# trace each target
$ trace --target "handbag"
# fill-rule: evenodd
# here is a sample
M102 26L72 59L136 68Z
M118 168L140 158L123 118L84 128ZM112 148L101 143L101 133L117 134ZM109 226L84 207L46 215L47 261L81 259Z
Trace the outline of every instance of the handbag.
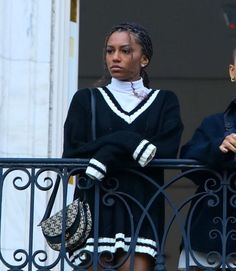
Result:
M84 200L78 198L66 206L65 215L65 246L65 250L69 252L81 246L85 242L89 235L92 227L92 218L90 208L88 203ZM62 228L63 222L63 209L51 216L50 217L52 209L60 183L60 177L57 177L54 188L51 195L43 218L39 225L46 240L48 244L53 250L60 251L62 246L63 234ZM90 88L91 98L91 114L92 112L91 126L92 140L96 139L95 120L95 97L93 92Z

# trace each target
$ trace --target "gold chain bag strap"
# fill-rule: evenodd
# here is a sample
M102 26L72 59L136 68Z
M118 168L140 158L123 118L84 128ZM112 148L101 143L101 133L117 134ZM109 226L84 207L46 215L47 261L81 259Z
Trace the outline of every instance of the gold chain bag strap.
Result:
M88 203L77 198L77 199L67 206L65 211L66 215L65 244L66 251L70 251L75 249L81 246L85 242L88 237L92 227L92 220L90 208ZM52 249L58 251L61 249L63 237L62 239L63 210L60 211L51 216L50 217L52 209L60 183L60 177L57 177L54 188L51 195L43 218L39 225L48 244ZM96 136L95 107L95 96L92 90L90 88L91 98L91 110L92 116L91 125L92 139L95 140Z

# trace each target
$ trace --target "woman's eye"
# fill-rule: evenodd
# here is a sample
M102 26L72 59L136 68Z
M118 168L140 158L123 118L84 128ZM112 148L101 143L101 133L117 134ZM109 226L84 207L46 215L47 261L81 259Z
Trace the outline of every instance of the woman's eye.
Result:
M113 50L111 48L107 48L106 51L107 54L111 54Z
M129 49L124 49L121 51L125 54L130 54L131 50Z

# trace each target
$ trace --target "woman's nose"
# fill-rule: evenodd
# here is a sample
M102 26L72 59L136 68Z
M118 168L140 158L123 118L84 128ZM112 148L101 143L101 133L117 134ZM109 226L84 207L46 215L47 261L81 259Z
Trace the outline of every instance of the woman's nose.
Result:
M120 54L117 50L115 53L114 51L113 58L112 57L113 61L120 61L121 57L120 59Z

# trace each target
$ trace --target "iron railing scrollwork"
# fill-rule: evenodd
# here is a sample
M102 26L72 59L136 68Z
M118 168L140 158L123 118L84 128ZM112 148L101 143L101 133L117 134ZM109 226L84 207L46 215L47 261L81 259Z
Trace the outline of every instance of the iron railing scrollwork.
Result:
M134 253L144 221L148 225L153 238L156 242L154 271L161 271L167 269L166 255L167 241L173 228L177 227L179 235L176 240L182 240L181 247L185 254L184 259L187 271L192 262L204 270L236 270L236 252L233 247L236 242L236 163L232 162L224 165L221 170L212 169L194 160L165 159L152 161L147 168L153 171L163 170L169 172L163 184L159 183L154 176L139 170L133 165L128 165L124 169L118 168L113 170L123 171L134 176L137 181L144 180L152 189L152 193L143 206L134 196L120 189L120 179L111 177L104 182L89 181L83 173L89 161L85 159L57 159L1 158L0 164L0 270L20 271L25 270L40 270L45 271L54 270L67 271L72 270L85 271L92 265L94 270L117 270L127 259L131 257L131 269L134 264ZM53 252L47 244L38 225L45 210L48 198L53 188L57 176L60 176L61 188L56 200L57 204L54 211L61 209L65 210L68 200L68 196L71 192L68 183L71 176L75 176L76 184L83 190L92 190L94 208L93 219L94 252L80 251L81 266L76 266L71 263L64 246L59 252ZM97 245L101 226L100 219L103 208L113 208L115 204L124 210L130 229L131 241L126 254L122 262L118 264L112 265L114 255L108 252L98 253ZM153 208L159 199L163 200L168 212L163 229L159 232L152 218ZM191 178L197 185L196 190L185 198L176 192L174 198L172 193L176 184L185 183ZM203 237L211 249L202 253L198 254L196 240ZM207 222L198 228L194 227L196 213L207 216ZM133 209L138 210L140 215L138 221L133 220ZM86 261L82 261L86 254ZM64 237L61 242L66 242ZM133 182L130 186L136 186ZM186 210L189 210L187 218ZM65 224L62 225L65 231Z

